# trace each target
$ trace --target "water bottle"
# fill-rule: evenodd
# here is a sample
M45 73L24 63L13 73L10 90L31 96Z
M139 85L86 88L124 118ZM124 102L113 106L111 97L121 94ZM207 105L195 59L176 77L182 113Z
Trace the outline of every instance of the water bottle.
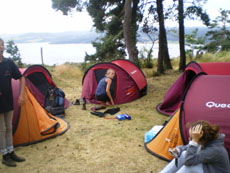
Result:
M118 114L116 117L117 119L121 121L124 120L125 120L125 116L122 114Z
M124 115L127 120L131 120L131 116L127 115L129 114L124 114Z
M149 131L145 133L145 135L144 142L148 142L152 140L156 134L152 132L149 132Z

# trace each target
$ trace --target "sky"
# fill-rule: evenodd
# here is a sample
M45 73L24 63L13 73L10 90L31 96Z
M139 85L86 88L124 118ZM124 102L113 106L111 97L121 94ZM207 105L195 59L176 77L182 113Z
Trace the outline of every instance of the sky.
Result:
M51 0L0 0L0 22L1 20L0 34L13 34L33 32L59 32L72 31L87 30L91 30L93 23L91 17L85 12L76 12L68 16L64 16L61 11L56 11L52 8L52 4ZM206 7L207 11L213 20L217 14L218 15L218 8L226 9L230 9L229 0L208 0ZM184 26L203 26L199 22L195 22L187 21ZM173 23L168 23L169 25L173 25Z
M62 32L67 31L86 30L90 30L93 24L90 16L85 12L77 12L71 15L67 16L63 15L61 11L57 11L52 8L52 0L0 0L0 20L1 22L0 33L14 34L18 33L37 32Z

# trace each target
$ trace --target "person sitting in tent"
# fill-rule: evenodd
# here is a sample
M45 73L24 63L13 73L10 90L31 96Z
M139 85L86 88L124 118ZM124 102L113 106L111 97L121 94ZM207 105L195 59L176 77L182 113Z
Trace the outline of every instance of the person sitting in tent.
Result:
M95 95L97 100L100 101L100 105L92 108L93 112L94 111L101 109L106 108L106 102L109 102L109 100L111 104L114 105L114 101L113 99L110 91L111 87L112 81L115 75L115 71L112 69L108 69L106 73L105 77L102 78L99 82L96 90L96 94Z
M11 85L11 79L20 79L21 84L20 89L20 93L18 101L18 104L21 105L25 103L25 99L24 95L25 91L25 80L21 73L12 60L3 57L3 53L5 49L4 45L4 41L0 38L0 92L0 151L3 156L2 163L8 166L16 167L16 163L14 161L20 162L25 161L25 159L20 157L15 154L13 144L12 130L13 110L13 97Z
M225 173L230 173L230 169L228 153L224 147L224 141L225 135L219 133L219 128L217 125L213 125L205 121L198 121L198 122L191 124L189 130L190 140L188 145L183 146L179 146L171 150L175 158L160 172L163 173L173 173L175 172L180 173L184 172L188 173L192 172L201 173L214 173L218 172Z

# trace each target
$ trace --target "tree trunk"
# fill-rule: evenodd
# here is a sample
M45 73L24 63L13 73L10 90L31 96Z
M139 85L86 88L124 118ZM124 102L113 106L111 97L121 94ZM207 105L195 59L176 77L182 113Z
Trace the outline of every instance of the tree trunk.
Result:
M163 0L161 0L160 5L161 3L160 8L162 8L161 12L162 14L161 13L162 18L161 27L162 34L161 36L163 41L162 45L163 43L162 47L163 45L163 57L164 63L166 67L166 69L172 69L172 66L170 60L168 49L167 37L164 21L163 4Z
M126 0L125 3L125 9L124 24L123 26L124 30L124 34L125 42L129 57L130 61L135 62L133 63L138 64L138 52L136 47L136 43L135 40L131 39L133 38L132 36L135 28L132 28L133 24L132 26L132 9L131 7L133 0ZM134 18L135 22L136 24L136 20ZM136 39L136 35L135 33L135 37Z
M132 45L133 49L134 57L136 57L135 62L138 66L139 65L138 62L138 50L136 45L137 43L137 33L139 25L137 25L137 21L138 5L140 0L133 0L132 16L131 24L132 36Z
M159 74L163 74L164 72L163 63L164 59L165 47L164 34L166 33L165 31L164 22L163 7L163 3L162 5L163 0L157 0L157 10L159 22L159 41L158 58L158 62L157 71Z
M167 37L165 27L164 28L163 36L164 40L164 44L163 42L164 46L164 54L163 52L164 59L164 63L166 67L166 69L172 69L171 61L170 61L168 49Z
M186 62L185 45L184 28L184 11L183 2L184 4L183 0L179 0L179 4L178 8L179 12L179 38L180 54L180 59L179 70L183 70L184 71L186 67Z

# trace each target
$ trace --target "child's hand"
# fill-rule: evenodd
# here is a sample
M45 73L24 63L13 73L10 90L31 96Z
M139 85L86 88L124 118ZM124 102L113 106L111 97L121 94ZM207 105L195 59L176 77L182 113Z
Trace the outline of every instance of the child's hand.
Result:
M24 95L20 95L18 99L18 103L20 107L21 106L25 103L25 99Z
M110 102L113 107L115 105L113 99L112 101L112 98Z
M169 150L169 151L172 156L176 158L178 158L179 153L178 152L176 148L171 149L170 147Z
M195 126L190 129L190 132L192 140L193 141L198 143L201 137L203 136L202 125L199 124Z

